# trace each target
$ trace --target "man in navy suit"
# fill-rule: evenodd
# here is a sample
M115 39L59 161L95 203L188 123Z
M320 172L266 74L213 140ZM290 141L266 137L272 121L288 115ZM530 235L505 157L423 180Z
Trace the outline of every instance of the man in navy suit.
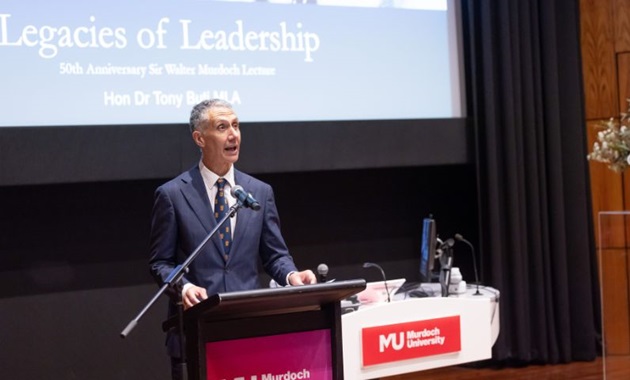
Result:
M238 160L241 143L241 135L237 116L229 103L216 99L201 102L193 108L190 118L192 137L201 152L201 159L198 165L161 186L156 191L152 218L150 271L160 286L176 265L182 263L217 224L219 205L215 206L215 201L226 202L226 208L237 202L230 194L231 188L239 184L260 203L261 209L257 211L244 207L220 229L229 236L216 234L204 247L182 279L183 286L182 297L184 309L189 308L205 299L211 294L254 289L259 287L258 264L280 285L299 285L317 283L316 277L311 270L298 271L288 250L280 231L279 218L271 186L235 169L233 164ZM179 367L179 337L170 331L167 335L167 349L172 361L173 379L180 378ZM169 315L176 314L176 307L171 301Z

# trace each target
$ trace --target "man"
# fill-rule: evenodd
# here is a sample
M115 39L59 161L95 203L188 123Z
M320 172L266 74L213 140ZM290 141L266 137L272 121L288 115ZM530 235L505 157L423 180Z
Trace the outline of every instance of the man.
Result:
M189 270L182 279L183 287L182 293L183 307L187 309L206 299L211 294L259 288L258 265L259 259L265 271L280 285L299 285L316 283L316 278L312 270L298 271L288 250L280 231L279 219L271 186L235 169L233 164L238 160L241 143L241 135L238 118L228 102L216 99L203 101L193 108L190 118L192 137L201 152L201 159L198 165L156 189L152 219L150 271L160 286L175 266L185 260L217 224L223 210L227 209L236 202L229 192L235 185L240 185L260 203L261 209L257 211L243 207L237 215L226 222L190 265ZM172 331L167 334L167 350L172 362L173 379L180 378L179 367L180 348L178 336ZM169 306L169 316L176 314L176 306L171 302Z

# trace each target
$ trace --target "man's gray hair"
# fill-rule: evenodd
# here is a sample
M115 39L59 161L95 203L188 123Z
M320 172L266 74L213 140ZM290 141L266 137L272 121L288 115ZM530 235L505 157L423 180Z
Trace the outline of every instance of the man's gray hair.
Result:
M225 108L232 109L232 105L228 102L224 100L220 99L209 99L201 102L194 106L191 112L189 124L190 129L192 134L195 130L200 131L202 130L209 120L209 111L213 108Z

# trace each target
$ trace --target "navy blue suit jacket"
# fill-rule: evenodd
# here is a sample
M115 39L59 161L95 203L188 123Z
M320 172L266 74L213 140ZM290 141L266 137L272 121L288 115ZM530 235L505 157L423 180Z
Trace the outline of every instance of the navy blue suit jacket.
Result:
M281 234L278 214L271 186L235 169L235 182L253 195L261 205L261 209L257 211L242 207L237 215L232 247L228 258L225 260L218 235L214 236L205 246L189 268L189 272L183 278L184 284L189 282L206 289L209 296L218 293L255 289L259 287L259 261L267 273L280 284L284 285L289 272L297 270ZM189 254L193 252L214 227L217 223L214 217L205 186L198 165L161 186L156 190L152 217L150 271L160 286L176 265L183 262ZM171 339L167 338L170 356L179 356L176 345L170 343ZM171 301L169 316L174 315L175 309Z

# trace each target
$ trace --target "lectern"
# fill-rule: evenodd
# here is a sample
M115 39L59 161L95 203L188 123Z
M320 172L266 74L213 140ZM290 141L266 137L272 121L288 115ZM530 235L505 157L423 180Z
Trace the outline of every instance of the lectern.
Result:
M184 312L184 329L189 379L194 380L270 378L311 378L337 380L343 379L343 363L340 301L366 288L365 279L328 283L216 294ZM171 318L163 323L164 331L177 326L176 318Z

